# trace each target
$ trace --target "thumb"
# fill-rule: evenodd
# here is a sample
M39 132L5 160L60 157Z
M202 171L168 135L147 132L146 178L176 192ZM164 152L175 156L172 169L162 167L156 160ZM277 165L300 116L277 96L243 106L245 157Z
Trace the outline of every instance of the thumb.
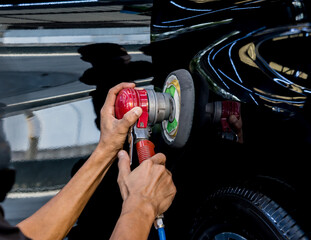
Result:
M133 125L135 124L135 123L141 115L142 113L142 109L139 107L135 107L129 111L125 114L121 120L121 124L128 129Z
M124 200L127 198L128 194L128 190L126 185L125 182L126 177L131 173L130 164L130 160L129 156L126 151L122 150L118 153L119 162L118 160L118 165L119 171L118 178L117 182L118 182L122 198Z

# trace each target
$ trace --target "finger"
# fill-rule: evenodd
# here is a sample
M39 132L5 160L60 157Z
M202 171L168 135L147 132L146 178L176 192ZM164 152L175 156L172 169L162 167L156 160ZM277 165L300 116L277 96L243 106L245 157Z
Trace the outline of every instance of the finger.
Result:
M176 195L176 190L175 192L171 192L161 203L159 208L159 212L158 215L165 213L171 205Z
M114 100L119 92L123 89L126 88L133 88L135 87L135 83L123 82L119 84L110 89L106 98L106 102L114 104L115 100Z
M231 115L230 117L229 115L229 123L237 130L242 128L242 121L238 119L235 115Z
M125 114L124 115L122 119L120 120L121 126L125 127L127 129L131 127L131 126L135 124L135 123L141 115L142 113L142 109L139 107L135 107L129 111Z
M161 202L159 209L159 213L163 213L169 208L172 203L173 199L175 198L176 192L177 192L176 187L173 181L171 176L169 177L167 177L165 183L164 182L165 189L164 196L163 194L164 199Z
M128 190L125 184L125 178L131 173L130 164L130 160L128 155L126 151L122 150L118 153L119 162L118 160L118 164L119 171L118 178L118 182L122 198L123 198L124 201L127 198L128 194Z
M168 174L168 175L172 176L172 174L167 168L166 171Z
M161 153L157 153L157 154L151 157L150 160L152 160L155 164L164 165L165 165L166 161L166 157L165 155Z
M119 172L119 176L123 176L125 177L129 175L131 171L130 166L130 159L128 154L125 150L121 150L120 152L119 150L118 157L119 159L118 164Z
M135 87L135 83L129 83L123 82L110 89L106 98L104 106L106 109L107 112L108 110L110 114L114 114L114 106L116 99L117 95L122 89L127 88L133 88Z

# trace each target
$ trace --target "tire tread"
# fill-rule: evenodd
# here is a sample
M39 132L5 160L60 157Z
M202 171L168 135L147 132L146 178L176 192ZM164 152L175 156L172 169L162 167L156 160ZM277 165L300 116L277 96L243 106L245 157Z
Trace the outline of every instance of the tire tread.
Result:
M284 239L293 240L307 240L309 239L305 234L302 229L298 226L293 218L278 204L272 200L268 197L259 192L255 192L255 191L244 188L238 187L228 187L219 190L211 196L214 198L218 196L222 196L227 195L242 198L250 202L258 208L273 224L279 232L280 234L284 236Z

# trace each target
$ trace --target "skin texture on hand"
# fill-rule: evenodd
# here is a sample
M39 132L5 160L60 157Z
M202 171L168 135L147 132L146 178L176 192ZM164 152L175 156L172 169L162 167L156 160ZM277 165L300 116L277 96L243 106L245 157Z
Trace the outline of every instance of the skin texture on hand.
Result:
M159 215L166 211L171 204L174 197L176 193L176 189L173 183L172 176L170 172L165 168L166 156L160 153L159 153L141 163L141 165L132 171L130 169L130 160L128 154L124 151L120 151L118 155L119 159L118 165L119 167L119 171L118 182L123 200L126 201L129 196L138 196L144 199L148 200L153 207L155 211L155 216Z
M166 156L160 153L159 153L141 163L138 167L131 171L130 164L130 160L128 154L123 150L118 153L119 160L118 164L119 170L118 182L123 200L124 200L121 215L118 221L111 238L120 240L125 239L136 239L140 240L147 239L150 229L155 217L165 212L171 204L176 194L176 188L173 182L171 173L165 168Z
M18 226L26 236L32 239L45 240L50 239L52 240L63 239L67 234L76 221L88 201L104 177L106 173L118 154L119 156L119 172L118 181L122 197L124 201L121 214L111 238L120 240L125 239L134 239L138 240L147 239L152 223L156 216L166 211L171 204L176 193L176 189L172 179L171 173L165 168L165 156L162 154L158 154L145 161L138 167L131 172L129 156L125 151L121 151L129 129L138 119L142 112L140 108L134 108L125 114L123 118L119 120L115 118L114 105L118 92L124 88L132 88L136 85L132 83L121 83L110 90L101 111L101 133L98 145L92 154L86 162L59 193L46 204L30 217L18 224Z
M99 144L99 148L103 148L103 146L111 151L112 154L115 158L117 154L123 147L123 145L128 133L130 127L135 123L142 113L142 109L139 107L135 107L125 114L122 119L115 119L115 103L117 95L119 91L125 88L131 88L135 87L135 83L122 83L110 89L107 96L106 101L104 105L101 110L101 122L100 126L101 128L101 132Z
M125 88L132 88L136 85L132 83L121 83L110 90L108 94L104 105L101 111L101 134L99 144L86 162L59 193L41 208L31 216L17 225L25 235L30 238L36 240L45 240L50 239L52 240L63 239L67 234L76 221L88 201L102 180L111 165L116 158L117 154L122 148L129 129L138 119L141 113L141 108L135 108L125 114L123 118L119 120L115 118L114 106L116 97L119 91Z

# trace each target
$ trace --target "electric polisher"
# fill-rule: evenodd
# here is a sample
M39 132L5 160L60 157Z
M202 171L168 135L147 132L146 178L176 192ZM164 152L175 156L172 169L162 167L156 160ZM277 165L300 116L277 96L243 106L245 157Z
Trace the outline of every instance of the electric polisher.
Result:
M141 107L143 111L136 124L130 129L130 144L135 144L139 163L141 163L155 154L154 145L149 139L152 126L158 123L161 124L162 136L165 142L171 147L180 148L184 146L189 138L192 125L195 99L193 79L188 71L182 69L173 72L169 74L164 84L163 92L156 92L153 88L139 89L128 88L120 91L116 99L115 106L115 113L117 118L121 119L125 113L137 106ZM163 213L155 219L154 226L158 231L160 240L166 240L163 221ZM132 161L132 152L133 146L130 146L130 156Z
M133 137L133 141L136 147L139 163L149 158L155 154L154 149L154 145L149 139L151 132L151 127L160 122L162 135L165 142L170 146L176 148L180 148L185 145L190 135L192 125L195 99L194 94L194 87L193 80L189 72L183 69L180 69L169 74L164 84L163 91L161 92L156 92L153 88L139 89L128 88L120 91L117 97L115 105L115 113L117 118L121 119L126 112L137 106L141 107L143 111L137 122L133 127L132 131Z

